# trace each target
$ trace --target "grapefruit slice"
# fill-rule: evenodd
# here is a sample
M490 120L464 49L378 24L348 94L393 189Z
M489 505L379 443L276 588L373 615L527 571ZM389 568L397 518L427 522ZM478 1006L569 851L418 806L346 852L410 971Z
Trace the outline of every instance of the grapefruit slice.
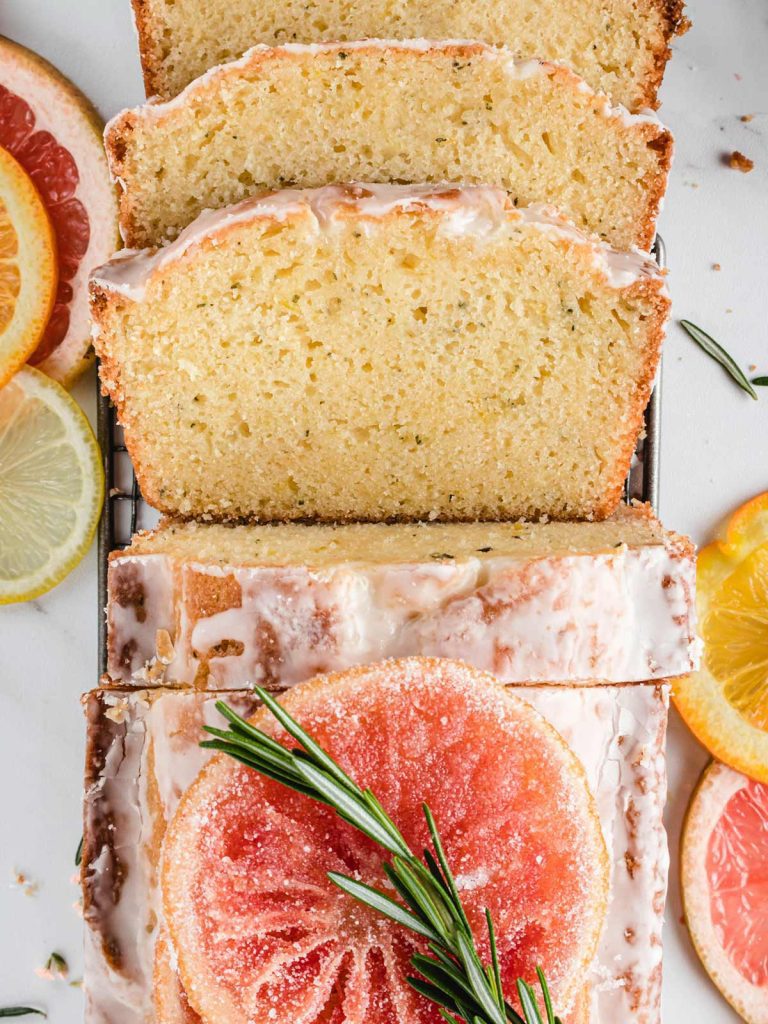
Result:
M110 178L102 142L102 122L86 97L43 58L0 36L0 145L6 148L29 174L43 200L56 235L59 267L58 291L48 325L29 362L67 386L92 362L87 289L89 272L108 258L119 244L116 193Z
M172 948L164 931L161 931L155 943L153 986L155 1017L156 1024L201 1024L201 1019L191 1008L175 967Z
M768 492L746 503L731 516L722 538L702 549L697 561L697 610L704 650L701 670L675 683L674 695L677 706L692 731L716 758L761 781L768 782Z
M505 989L513 999L518 975L535 983L535 965L542 965L563 1016L576 1004L596 948L608 898L608 860L596 811L582 767L559 735L528 705L508 693L494 678L456 662L415 658L358 668L298 685L281 700L286 708L360 785L372 787L414 851L429 843L421 801L432 807L482 954L487 959L483 910L489 907L496 926ZM381 869L382 850L323 806L219 755L208 764L183 799L168 832L163 853L163 907L189 1004L204 1020L240 1024L255 1020L277 1024L437 1024L439 1011L406 984L410 956L421 947L415 936L346 896L328 881L327 871L338 871L384 889L390 887ZM252 721L283 743L289 740L266 710Z
M768 1024L768 785L753 780L718 762L713 762L705 771L692 798L684 828L682 846L682 883L685 914L693 943L708 973L721 992L748 1024Z
M14 158L0 147L0 388L11 378L36 347L46 327L56 292L57 271L55 236L44 205L32 181Z

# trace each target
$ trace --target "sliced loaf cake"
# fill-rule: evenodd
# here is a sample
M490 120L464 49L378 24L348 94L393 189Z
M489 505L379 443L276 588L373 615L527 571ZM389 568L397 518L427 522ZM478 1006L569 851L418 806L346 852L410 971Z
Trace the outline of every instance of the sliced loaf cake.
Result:
M99 269L92 280L92 311L103 386L117 407L144 495L158 510L188 518L273 520L500 519L547 515L560 518L606 517L618 502L656 369L668 306L662 272L643 254L619 253L583 235L549 208L516 209L510 196L496 189L357 185L266 194L228 210L205 214L172 245L153 253L126 255Z
M170 98L207 69L236 57L255 44L277 45L289 42L307 43L324 40L352 40L376 37L478 38L511 48L514 52L565 61L595 88L602 90L631 109L655 106L656 96L670 52L670 39L686 28L682 0L477 0L471 4L440 0L315 0L309 9L304 0L212 0L133 0L147 94Z
M122 187L121 224L127 246L156 245L174 237L204 209L227 206L265 188L314 187L356 179L377 182L460 182L496 185L510 191L517 206L542 201L554 203L579 226L620 247L650 247L671 158L672 138L653 116L631 116L596 93L565 66L534 60L514 60L511 52L477 43L369 40L362 43L257 47L240 60L206 74L170 103L155 103L119 114L108 126L106 140L111 167Z
M647 507L622 507L603 523L354 524L341 526L290 524L233 527L168 521L154 532L136 536L128 549L111 555L108 576L108 672L113 679L142 686L181 681L209 690L237 688L255 684L278 688L293 685L318 672L336 671L389 657L420 655L459 658L508 682L602 680L622 684L689 673L696 665L693 613L694 551L687 539L665 531Z

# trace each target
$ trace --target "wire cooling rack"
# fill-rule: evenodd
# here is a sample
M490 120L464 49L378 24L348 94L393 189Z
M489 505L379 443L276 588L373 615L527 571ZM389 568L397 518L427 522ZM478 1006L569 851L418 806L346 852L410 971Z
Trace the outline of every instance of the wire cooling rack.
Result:
M98 402L97 431L102 453L105 474L106 496L98 533L98 599L99 655L100 675L106 671L107 648L106 621L108 555L111 551L126 548L136 530L151 528L160 517L143 500L124 441L122 429L117 423L114 408L106 397L100 396ZM655 510L658 504L659 468L660 402L661 376L659 372L645 415L645 432L639 441L625 485L625 498L649 502ZM660 268L666 267L666 249L661 237L657 235L652 252Z

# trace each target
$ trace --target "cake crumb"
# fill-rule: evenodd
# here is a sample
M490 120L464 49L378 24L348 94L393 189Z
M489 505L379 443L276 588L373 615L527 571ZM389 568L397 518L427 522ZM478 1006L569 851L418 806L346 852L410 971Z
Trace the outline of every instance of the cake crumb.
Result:
M175 655L175 650L169 632L163 628L156 631L156 646L157 658L163 665L167 665L171 663Z
M32 897L37 895L39 891L39 885L25 874L18 870L13 871L13 887L21 889L24 895Z
M715 263L713 264L712 265L712 270L715 271L721 271L721 264L719 263Z
M128 708L128 701L125 699L120 699L120 701L113 706L108 708L104 713L105 717L117 724L122 724L125 720Z
M746 114L741 116L740 120L745 123L749 123L753 120L754 116L753 114Z
M732 169L737 170L743 173L748 173L754 169L754 161L749 158L739 151L734 151L726 157L727 164Z

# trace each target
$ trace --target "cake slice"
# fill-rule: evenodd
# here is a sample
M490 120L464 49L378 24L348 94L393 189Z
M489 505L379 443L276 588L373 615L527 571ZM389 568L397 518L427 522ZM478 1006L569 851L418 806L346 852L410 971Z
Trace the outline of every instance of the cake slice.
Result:
M691 671L696 663L693 614L694 554L690 541L664 530L647 507L623 507L604 523L502 523L326 526L297 524L234 527L167 522L153 533L137 534L128 550L111 554L108 575L108 672L114 679L143 686L192 679L200 689L234 689L254 684L282 688L322 673L392 657L427 655L462 659L511 683L542 680L627 682L676 676Z
M144 690L95 690L84 699L88 723L83 876L86 931L86 1024L192 1024L196 1019L187 1006L164 934L159 875L161 842L179 802L208 758L199 745L202 723L221 724L214 706L216 695L182 690ZM533 705L562 734L582 763L596 803L611 865L610 897L597 955L587 978L580 1023L658 1024L661 975L661 931L668 861L662 814L666 788L664 747L667 707L667 688L658 684L621 687L527 687L511 691ZM252 693L228 692L225 700L243 716L257 709Z
M406 0L396 5L380 0L317 0L309 14L305 5L297 2L238 0L174 0L133 0L147 94L169 99L205 70L241 54L253 44L310 43L322 40L353 40L375 37L477 38L508 47L518 54L536 54L546 59L564 61L591 84L631 109L656 106L656 96L670 52L670 40L687 27L682 0L578 0L565 6L558 0L481 0L472 4L451 3L446 0Z
M195 518L271 520L493 519L548 515L559 518L604 518L618 504L658 362L669 303L662 274L648 256L618 252L582 234L549 207L516 208L509 194L487 187L363 185L265 193L230 209L204 214L175 243L159 251L123 256L96 271L91 286L94 335L104 389L116 405L143 494L150 504L168 514Z
M121 187L121 226L128 247L156 245L174 237L202 211L234 203L265 188L314 187L356 179L377 182L461 182L499 186L511 192L515 205L551 201L579 226L622 248L651 246L672 154L672 137L652 115L630 116L562 65L538 60L516 60L510 51L473 42L368 41L254 48L238 61L217 68L190 85L172 102L151 104L119 114L106 128L106 146L112 170Z

